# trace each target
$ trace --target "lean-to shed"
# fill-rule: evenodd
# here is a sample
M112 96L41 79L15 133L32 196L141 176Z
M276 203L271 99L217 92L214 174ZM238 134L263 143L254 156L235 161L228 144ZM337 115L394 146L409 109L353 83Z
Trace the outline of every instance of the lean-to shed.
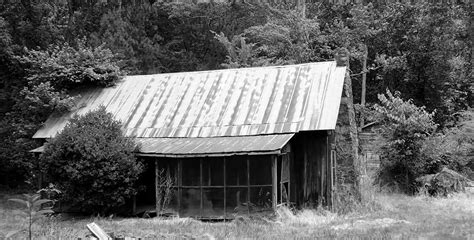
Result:
M154 205L162 197L163 189L161 177L172 179L171 201L162 212L199 218L231 218L236 213L243 214L270 210L280 203L289 203L297 205L331 205L335 163L334 136L346 71L345 67L338 67L334 61L294 65L146 75L126 77L113 87L92 89L81 94L78 104L79 108L68 114L50 117L33 138L52 138L62 129L73 114L83 114L102 105L123 123L123 130L127 137L134 138L141 148L137 153L149 166L141 181L148 188L137 197L137 203Z

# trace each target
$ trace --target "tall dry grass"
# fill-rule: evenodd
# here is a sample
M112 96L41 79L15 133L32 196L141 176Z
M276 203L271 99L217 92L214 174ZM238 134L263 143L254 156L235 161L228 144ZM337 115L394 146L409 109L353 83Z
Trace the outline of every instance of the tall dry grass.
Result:
M364 200L359 203L353 203L351 207L352 211L345 213L328 211L327 209L304 209L298 211L281 206L277 210L275 219L241 217L231 222L209 223L187 218L155 219L89 217L80 219L76 219L61 215L51 218L46 218L33 226L34 239L71 239L84 238L88 233L86 223L95 222L107 232L114 232L115 236L140 237L146 239L300 239L411 239L474 239L474 193L460 193L451 195L446 198L434 198L426 195L410 196L401 194L382 192L367 185L360 197ZM0 240L8 230L13 230L23 223L23 219L15 213L15 206L0 204Z

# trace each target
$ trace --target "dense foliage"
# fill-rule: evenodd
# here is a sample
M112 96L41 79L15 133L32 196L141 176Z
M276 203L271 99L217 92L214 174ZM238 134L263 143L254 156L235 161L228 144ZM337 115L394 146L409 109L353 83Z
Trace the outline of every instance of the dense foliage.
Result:
M3 81L3 87L0 93L5 99L4 103L5 112L1 112L0 126L0 150L1 154L0 162L6 166L0 171L4 182L13 185L21 184L22 180L31 180L39 171L36 161L28 151L39 146L41 142L31 138L48 116L54 112L61 113L75 107L74 98L67 94L71 91L76 91L78 87L84 87L89 85L104 86L110 85L119 79L122 73L119 69L112 53L101 46L97 47L88 47L78 40L75 47L65 44L52 46L44 50L37 50L23 49L20 55L9 56L10 65L6 65L18 72L8 72Z
M381 166L378 173L378 180L380 184L394 187L410 193L417 191L419 186L416 179L430 174L436 174L445 167L463 174L469 177L473 176L472 156L473 150L474 136L470 131L473 119L472 112L467 111L460 114L460 126L447 128L441 131L435 132L438 127L433 120L434 113L427 112L424 107L418 107L410 100L406 101L400 98L400 92L393 94L388 90L386 95L379 95L380 104L375 104L373 108L372 117L381 123L383 135L386 141L381 148Z
M143 169L143 165L137 161L134 155L135 145L133 140L123 136L120 122L113 119L113 115L106 112L105 107L101 107L97 110L89 112L81 116L74 116L65 127L57 136L46 143L44 152L41 157L42 166L52 182L63 190L64 201L86 213L107 213L115 208L123 205L127 199L135 194L135 188L134 184Z
M211 1L207 3L171 3L164 1L69 1L46 0L14 1L0 4L0 164L8 167L0 169L0 184L15 185L34 176L37 166L36 162L27 151L42 144L31 139L32 134L52 111L63 111L75 106L68 93L85 85L107 86L117 80L120 75L202 70L222 68L273 65L332 60L336 49L343 47L350 51L350 66L355 102L362 101L362 78L367 79L366 103L376 103L378 94L386 90L399 91L404 99L412 99L417 106L425 106L428 112L437 111L433 118L441 129L457 125L457 114L473 105L474 83L472 79L472 5L465 1L455 4L435 4L424 1L415 3L392 1L364 1L360 3L337 4L332 1L301 1L297 3L285 1Z
M474 179L474 130L474 111L466 111L459 114L459 126L446 129L431 136L422 143L421 152L422 157L421 161L425 163L425 171L428 173L436 173L444 167L457 171L470 179Z
M403 190L410 191L414 190L414 180L429 171L428 162L421 160L423 159L421 150L424 141L433 133L437 126L432 120L434 113L429 113L422 107L418 107L413 104L411 100L405 101L401 99L398 92L395 95L388 91L386 96L380 93L379 97L381 105L376 104L374 107L379 119L382 123L384 127L384 134L388 142L382 146L381 165L378 178L382 185L389 184L394 184Z

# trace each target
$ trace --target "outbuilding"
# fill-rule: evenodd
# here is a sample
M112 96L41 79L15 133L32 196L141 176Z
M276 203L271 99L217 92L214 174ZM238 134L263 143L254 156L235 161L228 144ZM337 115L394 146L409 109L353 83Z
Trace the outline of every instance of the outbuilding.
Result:
M136 154L147 164L147 170L143 175L141 182L146 188L137 197L137 207L151 205L161 213L186 217L230 219L239 214L249 214L271 211L279 204L299 206L332 205L336 163L335 158L335 133L346 71L345 66L337 66L336 62L318 62L295 65L248 68L133 76L128 76L112 87L90 89L81 93L78 103L78 108L64 115L50 117L33 138L49 139L61 131L73 114L83 114L102 105L122 122L125 135L135 139L139 147Z

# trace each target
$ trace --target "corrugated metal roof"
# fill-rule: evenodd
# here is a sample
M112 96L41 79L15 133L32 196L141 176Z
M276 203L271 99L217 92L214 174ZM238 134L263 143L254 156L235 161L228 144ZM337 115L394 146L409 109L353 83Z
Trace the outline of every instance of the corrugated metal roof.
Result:
M292 138L294 134L274 134L272 135L246 136L228 137L194 138L133 138L139 147L139 155L148 155L166 157L185 157L208 156L246 155L247 154L278 154L288 141ZM44 145L29 152L39 153L44 152Z
M211 137L240 136L287 133L309 130L326 130L335 128L344 80L345 67L336 67L335 61L284 66L249 68L134 76L126 77L114 87L94 89L81 94L78 105L82 107L68 114L50 117L39 131L35 134L33 138L46 138L53 137L62 129L73 114L83 114L102 105L124 124L124 131L127 136L145 138L198 137Z
M140 155L148 155L168 157L185 157L208 156L221 156L232 155L255 154L278 154L288 141L292 138L294 134L277 134L273 135L246 136L232 137L221 137L199 138L136 138L136 142L140 145Z

